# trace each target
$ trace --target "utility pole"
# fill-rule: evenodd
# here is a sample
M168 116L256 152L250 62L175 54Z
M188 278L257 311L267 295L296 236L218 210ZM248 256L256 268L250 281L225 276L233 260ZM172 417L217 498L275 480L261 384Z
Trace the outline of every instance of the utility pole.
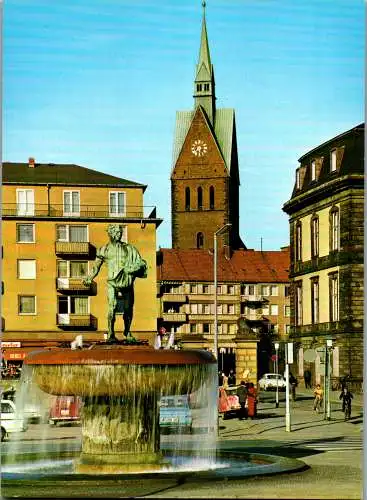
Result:
M290 403L290 395L289 372L289 364L293 363L293 343L287 343L285 351L286 359L285 377L286 379L286 412L285 416L286 430L287 432L291 432L291 426Z

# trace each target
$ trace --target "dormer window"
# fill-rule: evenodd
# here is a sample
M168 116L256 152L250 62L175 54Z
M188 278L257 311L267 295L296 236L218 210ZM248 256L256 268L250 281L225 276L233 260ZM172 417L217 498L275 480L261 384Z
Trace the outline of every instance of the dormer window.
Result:
M316 181L316 160L312 160L311 163L311 181Z
M335 149L330 152L330 172L335 172L337 169L337 150Z
M301 169L297 169L296 172L296 189L300 189L301 185L300 170Z

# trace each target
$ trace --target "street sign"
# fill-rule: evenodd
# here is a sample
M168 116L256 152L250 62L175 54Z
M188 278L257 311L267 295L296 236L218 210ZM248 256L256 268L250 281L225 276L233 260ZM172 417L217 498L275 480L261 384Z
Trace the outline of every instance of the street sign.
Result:
M304 361L309 362L314 362L316 358L316 351L313 349L306 349L304 353Z
M279 357L275 354L271 356L271 360L274 361L276 361L278 358Z

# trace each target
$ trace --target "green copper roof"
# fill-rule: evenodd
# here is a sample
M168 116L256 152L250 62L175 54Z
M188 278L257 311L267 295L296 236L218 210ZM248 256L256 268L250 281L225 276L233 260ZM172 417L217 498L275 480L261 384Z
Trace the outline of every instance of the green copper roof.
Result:
M203 5L204 9L202 24L201 37L199 56L197 67L197 75L196 80L202 80L202 77L199 78L199 74L202 69L203 64L208 72L209 79L211 78L212 72L212 66L210 56L210 52L209 48L207 32L205 14L205 5Z
M2 167L2 178L3 184L13 183L14 184L51 184L74 185L103 185L110 186L141 187L145 191L147 186L131 181L117 177L74 164L46 164L36 163L34 168L29 167L28 163L3 162Z
M216 109L214 132L224 159L228 170L230 171L231 165L232 143L233 135L235 131L235 114L234 109L229 108ZM191 111L178 111L176 114L176 123L173 148L173 168L174 168L194 116L195 110Z

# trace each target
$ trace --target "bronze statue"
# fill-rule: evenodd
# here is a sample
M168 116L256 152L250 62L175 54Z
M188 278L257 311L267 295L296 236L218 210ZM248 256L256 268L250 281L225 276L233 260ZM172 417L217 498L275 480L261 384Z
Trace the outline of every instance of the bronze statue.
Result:
M108 304L109 308L108 313L108 333L107 342L112 343L117 342L114 329L118 299L122 300L123 308L124 330L124 335L127 339L134 340L131 334L130 329L133 316L134 294L134 282L136 277L147 278L147 265L146 260L142 259L137 249L132 245L121 241L122 231L121 225L117 224L110 224L107 229L108 234L110 238L110 242L103 246L97 251L95 263L88 277L84 279L84 285L89 286L98 273L103 263L106 262L108 268L107 289Z

